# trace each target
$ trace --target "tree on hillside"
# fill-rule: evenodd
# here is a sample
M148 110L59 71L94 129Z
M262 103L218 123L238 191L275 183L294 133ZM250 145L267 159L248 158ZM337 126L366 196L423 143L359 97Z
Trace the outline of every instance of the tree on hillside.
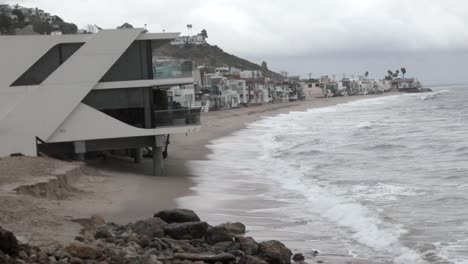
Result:
M12 30L12 24L9 18L9 17L2 13L1 15L0 13L0 33L6 34L10 34Z
M268 72L268 66L266 61L263 61L261 64L261 68L263 76L264 77L265 77L267 72Z
M25 15L23 13L20 9L14 9L12 12L12 14L16 15L18 17L18 21L19 23L23 23L25 19Z
M54 16L54 21L56 22L63 23L64 22L63 19L58 16Z
M78 30L78 28L75 24L71 23L67 23L63 22L64 23L58 23L58 24L60 31L62 31L63 34L76 34Z
M119 29L129 29L134 28L132 25L127 22L125 22L125 23L118 27L116 28Z
M205 39L209 38L208 37L207 31L204 29L203 29L200 34L203 38L204 42L205 40Z
M403 66L401 69L402 76L403 74L403 80L405 78L406 70L405 66L404 68Z

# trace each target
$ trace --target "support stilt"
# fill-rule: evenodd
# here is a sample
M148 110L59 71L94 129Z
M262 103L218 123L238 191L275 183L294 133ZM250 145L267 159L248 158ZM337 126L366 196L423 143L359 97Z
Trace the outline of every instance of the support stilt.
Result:
M143 155L142 150L141 148L136 148L138 149L133 149L133 155L134 163L138 163L137 164L141 163L143 159Z
M153 175L156 176L163 176L164 172L163 160L162 151L163 150L161 144L159 144L159 142L158 137L155 137L155 140L153 146Z

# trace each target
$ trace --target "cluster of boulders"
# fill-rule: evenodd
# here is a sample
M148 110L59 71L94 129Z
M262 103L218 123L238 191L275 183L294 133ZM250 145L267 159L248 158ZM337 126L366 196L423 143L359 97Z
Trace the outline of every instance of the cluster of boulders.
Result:
M14 234L0 228L0 263L24 264L35 263L43 264L48 263L95 264L187 264L194 263L229 264L233 263L248 264L289 264L293 261L299 263L306 263L303 254L297 254L293 256L291 251L279 241L267 241L258 243L251 237L245 237L246 227L241 223L228 223L215 226L211 226L204 222L191 210L179 209L159 211L151 218L123 226L112 223L106 223L100 216L93 217L84 227L80 235L76 237L76 241L64 247L59 247L44 249L19 244Z

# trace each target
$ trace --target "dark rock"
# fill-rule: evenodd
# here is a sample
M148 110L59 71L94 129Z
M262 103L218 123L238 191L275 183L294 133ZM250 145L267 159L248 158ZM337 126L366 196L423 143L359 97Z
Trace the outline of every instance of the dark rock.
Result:
M176 223L195 222L199 222L201 221L199 217L191 210L185 209L172 209L170 210L164 210L157 213L153 216L160 218L168 223Z
M114 235L110 232L106 226L99 226L96 230L94 237L97 239L101 239L112 238L113 236Z
M79 258L73 257L70 259L70 264L82 264L85 262Z
M282 243L278 241L273 240L269 241L263 242L258 245L258 256L270 264L290 264L291 260L292 252Z
M305 258L303 254L301 253L297 253L293 255L292 260L295 262L301 262L305 261Z
M205 234L209 225L205 222L187 222L185 223L174 223L164 226L164 233L169 236L175 239L195 239L202 238Z
M257 255L258 251L258 243L251 237L236 237L236 240L239 242L240 246L240 250L244 252L247 255Z
M198 261L203 261L209 263L214 263L219 262L224 263L228 263L236 260L236 258L233 254L223 253L215 255L194 254L188 253L177 253L172 257L175 259L183 260Z
M145 248L151 243L151 239L147 236L142 234L138 234L140 235L137 235L138 240L139 240L138 244L142 247Z
M213 245L212 247L215 252L219 253L223 252L227 252L240 249L240 245L231 241L222 241L224 242L219 242Z
M204 238L207 243L212 245L217 243L219 242L230 241L234 241L234 239L235 235L225 228L221 226L216 226L208 229L206 233Z
M76 236L75 239L76 240L80 242L85 242L85 238L82 236Z
M5 264L16 264L19 263L15 261L8 255L7 255L1 251L0 252L0 263Z
M213 245L219 242L228 241L233 241L236 235L241 235L245 234L245 225L241 223L225 223L208 229L206 234L205 235L205 241L209 244Z
M229 250L227 253L231 254L237 257L241 258L245 256L245 253L243 251L232 249L233 250Z
M132 229L135 233L145 235L152 238L155 237L162 237L164 236L164 232L163 228L168 224L165 221L159 218L150 218L145 220L139 221L134 224Z
M1 251L6 254L10 255L14 255L18 253L19 251L19 247L18 242L16 238L13 233L4 229L0 227L0 251Z
M261 259L253 256L244 256L239 260L238 264L268 264L268 263Z
M227 231L232 234L239 235L244 235L246 231L246 229L245 225L239 222L235 222L237 223L226 223L218 225L217 227L223 228Z

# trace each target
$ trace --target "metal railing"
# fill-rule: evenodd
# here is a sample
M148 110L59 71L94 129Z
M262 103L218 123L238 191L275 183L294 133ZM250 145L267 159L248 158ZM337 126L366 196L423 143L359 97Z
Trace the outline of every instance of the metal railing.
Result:
M178 126L197 125L201 124L200 116L201 108L193 108L191 109L183 109L167 110L163 110L155 111L155 123L156 127L167 126Z

